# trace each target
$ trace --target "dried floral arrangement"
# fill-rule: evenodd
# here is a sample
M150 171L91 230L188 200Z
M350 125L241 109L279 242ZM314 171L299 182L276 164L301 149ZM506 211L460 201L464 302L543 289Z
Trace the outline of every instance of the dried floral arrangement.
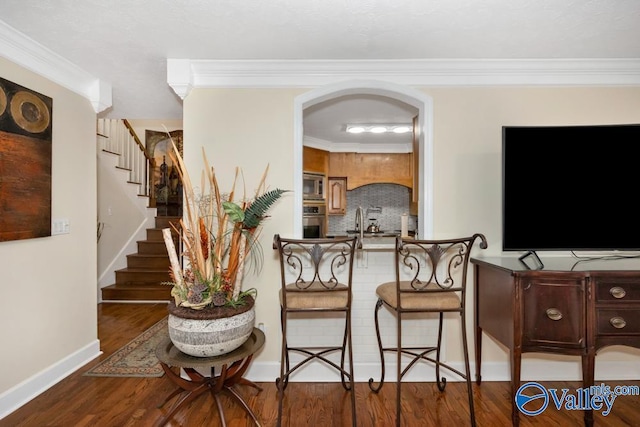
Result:
M258 272L261 268L262 252L258 240L263 220L268 217L267 212L287 190L278 189L268 190L266 183L269 166L267 165L253 197L247 199L245 190L240 198L236 199L236 184L242 175L241 170L237 167L231 191L225 194L220 191L214 168L209 164L203 147L202 154L205 167L201 175L201 192L196 192L177 148L172 141L173 149L170 155L178 170L184 189L184 215L180 222L179 234L185 260L185 268L181 267L170 228L162 231L171 264L170 274L172 281L167 283L173 286L171 293L176 305L194 309L202 309L208 306L233 306L242 305L246 295L256 296L255 287L243 292L242 285L246 265L251 264Z

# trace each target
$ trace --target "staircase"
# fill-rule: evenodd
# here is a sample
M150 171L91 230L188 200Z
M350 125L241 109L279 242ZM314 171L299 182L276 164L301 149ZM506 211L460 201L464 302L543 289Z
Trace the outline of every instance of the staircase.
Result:
M161 283L171 281L169 274L170 266L169 258L161 229L170 228L174 238L174 242L178 248L178 235L170 224L178 225L180 217L159 216L155 217L155 228L146 229L147 236L145 240L137 241L138 252L127 255L127 267L115 271L116 283L102 288L102 301L117 300L170 300L171 286Z
M128 121L113 119L99 119L97 123L98 147L98 161L102 166L99 170L99 176L102 176L106 199L99 199L99 210L102 202L102 213L99 218L103 225L103 230L98 223L99 234L104 240L99 240L99 252L102 244L105 256L98 278L102 301L170 301L171 286L163 283L170 281L170 263L162 232L166 228L171 229L176 247L179 251L179 237L171 225L178 226L181 215L181 200L161 206L150 207L150 180L149 175L153 169L153 162ZM131 229L131 235L114 233L114 229L126 222L127 234ZM111 217L111 203L116 203L116 216ZM115 201L107 197L114 194L125 198ZM123 218L133 220L127 223ZM108 205L108 214L104 208Z

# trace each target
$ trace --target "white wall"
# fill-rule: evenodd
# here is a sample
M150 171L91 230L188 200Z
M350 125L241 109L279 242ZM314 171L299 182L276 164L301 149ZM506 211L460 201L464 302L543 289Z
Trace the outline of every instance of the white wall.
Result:
M96 114L87 99L0 57L0 76L52 98L52 219L67 218L70 222L70 234L16 241L0 242L0 336L0 417L48 387L98 354L97 328L96 281Z
M550 88L484 87L480 88L421 88L433 101L433 236L438 237L484 233L490 245L483 255L501 255L501 126L508 125L582 124L640 122L640 88ZM248 192L252 190L266 164L272 165L269 181L272 187L293 188L293 131L292 126L294 98L306 91L302 89L194 89L184 100L184 134L186 163L193 176L202 169L201 146L205 147L223 188L229 185L236 164L244 168ZM271 246L272 234L293 235L293 196L287 196L277 204L263 230L262 243L266 263L259 277L247 284L259 290L256 308L257 322L267 325L267 341L251 372L257 375L260 368L269 369L278 363L280 338L278 301L279 271ZM356 369L357 381L367 381L368 362L377 360L369 345L374 333L372 322L375 286L386 278L393 261L375 252L374 261L355 271L360 296L355 303L354 316L360 342L355 344L356 361L361 369ZM508 356L505 350L491 339L485 339L483 352L484 378L488 380L508 378ZM638 360L639 350L614 348L601 350L596 365L596 376L629 375L617 361ZM579 358L566 358L556 365L551 357L527 354L523 368L523 379L527 376L529 366L555 366L561 376L580 379ZM453 362L461 360L458 327L448 327L446 355ZM473 317L469 315L467 329L471 333ZM565 359L571 368L564 368ZM540 380L539 372L534 378ZM617 368L623 372L613 372Z
M153 219L155 215L155 209L148 209L148 198L139 197L139 185L129 182L129 171L117 167L119 155L100 151L97 157L97 209L98 215L97 219L101 224L101 235L98 241L97 260L98 289L115 283L115 271L127 267L126 255L137 252L137 241L146 239L146 229L154 226ZM98 297L101 302L101 291Z

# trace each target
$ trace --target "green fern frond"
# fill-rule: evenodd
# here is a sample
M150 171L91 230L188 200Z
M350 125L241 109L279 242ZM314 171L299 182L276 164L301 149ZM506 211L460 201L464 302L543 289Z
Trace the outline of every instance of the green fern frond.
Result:
M249 229L257 227L264 218L269 209L282 195L289 190L275 189L276 190L269 191L257 197L249 206L245 211L244 216L243 227Z

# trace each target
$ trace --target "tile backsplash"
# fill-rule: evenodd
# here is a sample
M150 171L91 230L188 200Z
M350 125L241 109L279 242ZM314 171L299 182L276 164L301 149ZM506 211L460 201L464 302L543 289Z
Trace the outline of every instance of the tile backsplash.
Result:
M381 230L388 231L401 230L401 215L409 212L411 195L409 188L395 184L369 184L347 192L347 210L345 215L329 215L328 220L328 234L340 234L355 228L355 214L358 206L362 206L364 215L364 229L370 224L370 219L375 218ZM415 230L417 226L417 217L409 214L409 230Z

